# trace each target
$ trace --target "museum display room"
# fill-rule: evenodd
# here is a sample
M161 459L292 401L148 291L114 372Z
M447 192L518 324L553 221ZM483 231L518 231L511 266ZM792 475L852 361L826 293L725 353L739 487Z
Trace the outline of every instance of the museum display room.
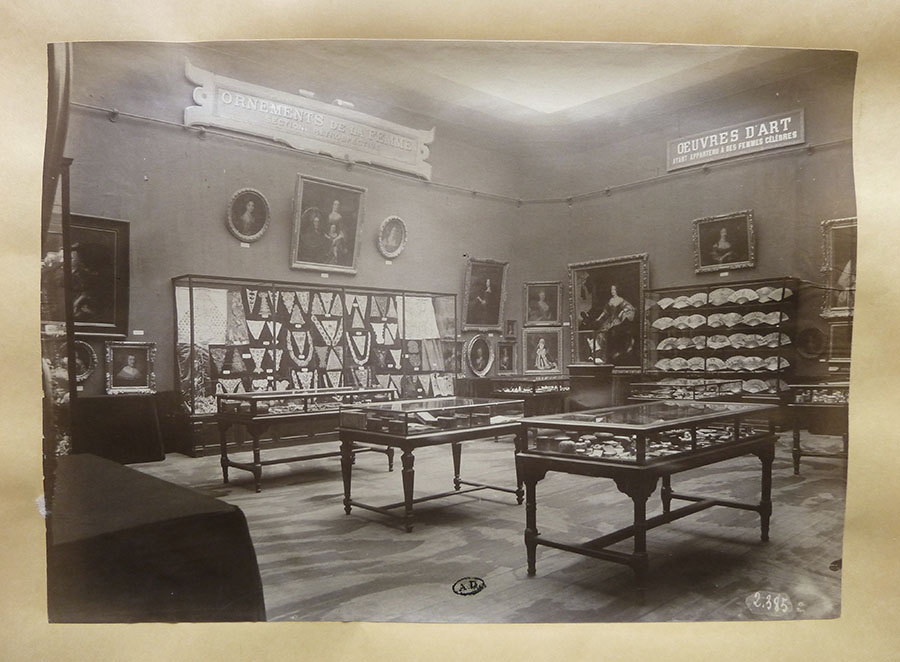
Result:
M852 114L856 56L853 52L755 48L573 43L327 41L56 44L49 51L50 109L45 164L41 306L44 383L44 476L48 509L48 606L52 622L218 621L585 622L816 619L839 617L856 253L856 209L852 163Z

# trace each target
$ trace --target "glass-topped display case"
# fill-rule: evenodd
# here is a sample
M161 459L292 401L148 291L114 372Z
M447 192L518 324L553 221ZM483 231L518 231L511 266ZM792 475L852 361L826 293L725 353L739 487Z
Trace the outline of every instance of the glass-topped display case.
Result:
M278 416L336 410L343 406L372 402L382 402L391 400L395 392L390 388L364 389L355 389L347 387L307 391L294 390L290 391L232 394L217 394L217 408L219 414L235 414L252 418L263 416Z
M510 376L491 379L491 391L493 396L524 395L536 395L548 393L564 394L570 392L570 382L568 376Z
M669 377L651 381L631 382L630 387L629 401L658 400L701 400L705 401L732 400L741 397L742 389L742 383L740 379L727 380L723 379L684 378Z
M677 400L642 403L524 419L520 422L523 429L518 442L520 451L557 456L565 456L621 464L648 465L665 458L695 453L711 447L734 443L769 434L768 422L759 422L778 409L775 405L759 403L752 404Z
M791 396L791 403L796 404L823 405L846 405L849 401L849 382L822 382L824 383L790 384Z
M524 414L524 402L520 400L500 400L477 398L448 397L417 400L403 400L384 403L376 403L340 409L340 428L363 430L405 437L445 430L484 427L512 422L522 418Z
M794 362L793 343L799 283L798 279L786 278L741 281L724 284L695 285L648 290L645 297L646 326L644 372L658 372L677 377L690 376L720 379L740 379L743 393L747 397L770 398L784 395Z

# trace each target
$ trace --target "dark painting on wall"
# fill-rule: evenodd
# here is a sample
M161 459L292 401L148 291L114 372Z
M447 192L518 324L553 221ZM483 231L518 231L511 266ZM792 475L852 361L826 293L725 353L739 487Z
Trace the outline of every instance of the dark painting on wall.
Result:
M291 268L350 273L356 274L360 228L363 220L365 189L300 175L297 181L294 204L293 236L291 250Z
M649 281L648 258L646 253L573 264L569 265L570 312L572 332L572 359L577 363L611 364L618 367L640 370L643 295Z
M823 265L822 270L825 276L827 289L823 298L822 316L828 318L850 318L853 314L855 291L857 240L857 218L844 218L827 220L822 223L823 239Z
M545 281L543 282L528 282L524 283L525 326L551 326L560 324L560 295L561 285L559 281Z
M156 384L154 368L155 352L155 343L115 341L107 341L106 346L106 393L115 395L122 394L156 393Z
M506 274L508 263L485 259L483 260L469 258L467 262L465 281L463 330L501 331L503 311L505 300Z
M756 259L755 248L755 237L752 211L746 210L733 213L693 220L693 232L695 267L695 273L702 273L754 267Z
M268 203L263 194L254 189L246 188L236 192L232 197L227 216L227 225L230 232L241 241L249 243L260 239L268 227L270 215Z
M86 335L126 337L128 330L129 294L129 223L111 219L73 215L71 219L71 232L72 308L76 333Z

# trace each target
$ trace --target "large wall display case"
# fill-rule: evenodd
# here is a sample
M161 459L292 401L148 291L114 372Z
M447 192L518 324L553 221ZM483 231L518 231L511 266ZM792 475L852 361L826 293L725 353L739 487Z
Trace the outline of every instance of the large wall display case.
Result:
M413 505L420 502L488 489L516 495L518 503L522 502L522 483L515 463L516 488L497 486L460 479L461 442L513 433L524 413L523 400L504 400L452 397L362 405L340 410L340 431L345 513L349 515L353 506L399 518L408 533L414 528ZM382 506L375 506L351 499L351 487L354 452L359 443L389 450L401 449L403 501ZM414 498L414 453L418 448L450 444L454 470L452 491ZM403 507L403 515L397 515L391 511Z
M176 314L176 362L182 408L192 421L191 450L195 453L206 447L218 448L218 438L204 426L216 411L216 394L225 394L346 387L359 388L388 388L404 399L454 395L455 391L455 367L444 365L449 346L457 342L456 294L380 290L372 288L331 286L207 276L187 275L173 278Z
M778 410L775 404L683 401L650 402L564 414L522 419L516 441L517 459L526 497L526 523L525 538L529 576L536 573L536 547L542 545L627 565L633 569L640 582L648 570L646 535L648 530L714 506L722 506L754 511L760 514L762 540L767 541L771 511L771 470L776 439L769 424L756 423ZM618 489L632 499L634 507L633 525L582 544L555 541L539 534L536 521L536 484L551 471L615 480ZM680 494L673 491L671 481L672 474L746 455L755 454L762 462L762 492L759 504L739 503L711 497ZM661 479L662 514L647 518L647 501ZM633 553L611 550L606 547L633 537ZM672 500L685 500L689 504L672 510Z
M717 379L741 379L743 397L773 398L784 394L793 363L793 341L799 280L786 278L733 282L726 285L698 285L650 290L646 293L645 371L676 377L703 377Z

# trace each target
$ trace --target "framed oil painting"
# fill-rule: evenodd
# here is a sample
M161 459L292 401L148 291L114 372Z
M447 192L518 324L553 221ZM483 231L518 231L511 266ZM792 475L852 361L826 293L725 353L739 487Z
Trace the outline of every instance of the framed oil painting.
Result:
M572 361L579 364L607 364L640 372L641 362L642 315L644 291L649 285L648 255L645 253L570 264L568 268L571 330L572 328Z
M402 253L406 245L408 233L405 222L399 216L388 216L382 223L379 229L377 240L377 245L380 253L387 259L394 259Z
M72 309L76 334L97 336L126 337L128 330L129 300L129 222L97 217L71 215L71 233Z
M502 322L505 299L506 275L509 263L492 260L468 258L465 277L463 330L502 331Z
M106 393L115 394L156 393L156 384L154 368L155 354L155 343L143 342L110 341L106 342Z
M824 295L821 316L827 318L850 318L853 314L855 291L857 238L857 218L843 218L827 220L822 223L823 239L823 264L822 271L825 278L826 290Z
M517 320L506 320L505 325L505 331L504 335L508 338L513 339L517 338L518 334L518 325Z
M524 326L558 326L561 322L560 315L561 283L557 281L542 281L540 282L525 282L524 287L524 305L525 315Z
M745 210L727 214L697 219L693 220L693 233L695 273L715 272L754 267L756 259L755 248L755 237L752 210Z
M359 236L364 214L365 189L320 179L299 175L295 190L293 229L291 249L291 268L356 274L359 249Z
M74 340L74 352L76 371L76 381L79 383L85 382L95 370L98 364L98 359L96 353L90 344L82 340Z
M516 343L511 341L499 341L497 345L497 375L512 375L516 374Z
M562 327L556 328L529 328L523 329L522 355L523 374L562 374Z
M254 189L246 188L238 191L232 196L227 215L227 225L230 232L240 241L250 243L260 239L268 227L270 215L268 202L262 193Z
M467 363L472 373L479 377L485 377L490 371L495 360L494 349L488 337L484 334L475 334L467 343L465 352Z

